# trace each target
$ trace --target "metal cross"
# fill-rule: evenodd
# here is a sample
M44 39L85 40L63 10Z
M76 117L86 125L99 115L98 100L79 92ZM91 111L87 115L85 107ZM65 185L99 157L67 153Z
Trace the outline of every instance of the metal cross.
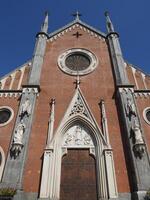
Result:
M78 37L82 36L82 33L81 35L78 31L74 34L72 35L77 37L75 38L80 38Z
M76 21L78 19L79 20L81 18L79 17L83 15L81 14L77 11L75 12L77 13L72 14L72 16L76 17Z

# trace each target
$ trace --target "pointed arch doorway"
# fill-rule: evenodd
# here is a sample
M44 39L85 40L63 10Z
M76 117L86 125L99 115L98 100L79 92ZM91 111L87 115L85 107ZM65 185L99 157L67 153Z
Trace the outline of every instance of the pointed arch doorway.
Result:
M60 196L60 200L71 200L69 199L76 200L97 200L97 188L96 179L95 158L89 154L89 149L68 149L66 154L62 159L61 175Z
M77 123L68 130L65 134L63 144L63 149L65 149L65 155L62 156L61 171L60 192L60 200L71 200L69 199L78 200L97 200L97 191L96 170L96 166L94 154L91 153L95 151L95 147L92 139L87 128L79 123Z

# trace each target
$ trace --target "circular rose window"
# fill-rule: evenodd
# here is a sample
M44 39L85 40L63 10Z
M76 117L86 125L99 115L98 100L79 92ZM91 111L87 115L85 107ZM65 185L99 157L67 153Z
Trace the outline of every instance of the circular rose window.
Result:
M149 107L145 109L144 108L143 115L144 119L150 126L150 107Z
M59 56L58 60L58 64L61 70L67 73L67 74L74 75L84 75L89 73L93 71L96 67L98 63L98 61L95 55L89 51L88 51L84 49L70 49Z
M14 114L12 109L10 107L6 107L2 106L4 107L0 107L0 126L3 126L9 123L13 117Z

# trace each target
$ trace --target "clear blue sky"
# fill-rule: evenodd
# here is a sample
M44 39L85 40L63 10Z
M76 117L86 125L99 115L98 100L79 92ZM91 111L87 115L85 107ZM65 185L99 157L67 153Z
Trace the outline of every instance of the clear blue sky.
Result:
M73 20L71 14L77 10L82 13L82 20L92 26L106 33L104 12L107 10L109 11L116 30L120 35L120 40L123 53L125 60L137 66L146 72L150 73L150 24L149 20L150 18L150 0L79 0L0 0L0 71L0 76L5 74L26 62L28 60L32 58L35 42L35 35L40 30L41 24L43 21L44 13L47 9L50 13L49 22L49 33L65 25Z

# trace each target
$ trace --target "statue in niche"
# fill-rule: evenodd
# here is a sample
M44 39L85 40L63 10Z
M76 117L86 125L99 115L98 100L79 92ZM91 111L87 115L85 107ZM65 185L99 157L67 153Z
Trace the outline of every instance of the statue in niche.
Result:
M145 147L143 139L142 134L140 127L140 126L137 120L135 118L134 123L132 129L133 135L134 133L134 139L133 137L134 141L133 150L136 157L139 157L141 159L145 151Z
M31 113L31 105L29 99L27 98L25 102L22 104L21 109L21 115L20 113L21 119L26 115L29 116Z
M129 116L133 115L136 116L136 109L134 104L131 99L132 98L127 98L127 102L126 109L127 115Z
M135 144L143 144L144 143L143 140L141 131L139 123L138 124L137 120L134 120L134 123L132 129L134 133Z
M15 131L14 137L13 139L13 143L11 149L11 157L17 158L15 157L19 156L20 153L23 146L23 144L22 139L23 141L23 135L25 131L26 126L25 125L23 122L23 120L21 120L21 121L18 125Z
M82 128L78 125L77 124L75 131L75 144L80 145L82 145L83 141L82 134Z
M18 125L15 131L13 143L16 144L22 144L22 140L24 132L26 127L24 123L23 124L23 120L21 120L21 121Z
M14 138L13 137L13 142L12 146L10 150L10 155L12 158L13 156L15 160L17 156L18 157L20 153L23 146L23 142L22 142L24 131L25 133L25 127L26 129L25 123L24 125L23 120L21 120L21 121L18 125L15 131Z

